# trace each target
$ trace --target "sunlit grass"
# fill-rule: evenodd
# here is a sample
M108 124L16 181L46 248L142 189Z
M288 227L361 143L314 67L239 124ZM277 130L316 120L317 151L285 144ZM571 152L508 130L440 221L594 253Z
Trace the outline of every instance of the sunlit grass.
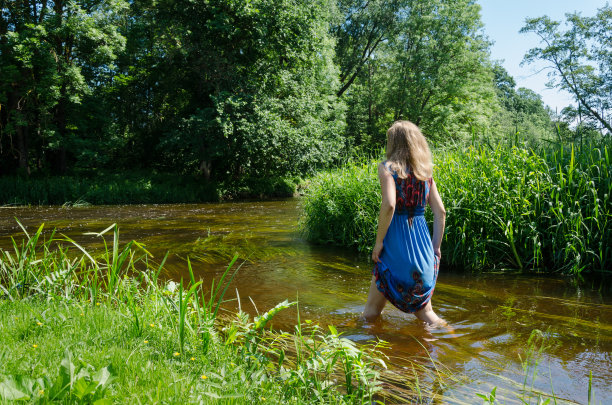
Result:
M610 150L607 145L583 147L571 146L536 152L516 147L480 148L471 147L461 150L434 150L434 178L447 209L446 230L442 246L443 260L448 264L465 269L481 270L508 269L542 272L557 272L577 274L583 271L607 271L612 263L612 178ZM311 182L304 206L303 230L310 240L347 246L354 246L363 251L371 250L375 236L380 194L376 173L377 162L357 160L340 169L319 174Z
M267 330L266 326L276 313L295 304L286 301L253 318L241 310L235 312L224 310L222 305L226 291L239 270L235 256L222 276L207 289L197 280L188 261L190 280L166 281L160 278L165 258L158 264L144 246L136 242L120 245L118 228L114 225L97 234L101 239L111 235L111 242L98 254L91 253L67 237L54 234L43 241L43 225L30 235L25 228L23 242L14 241L13 250L0 250L0 330L2 370L0 376L0 399L40 401L63 399L68 401L84 402L105 399L135 402L172 402L239 403L268 401L272 403L370 403L381 389L381 376L385 368L375 347L359 347L332 328L327 332L317 325L298 322L293 333ZM94 383L101 369L110 375L104 386L90 392L80 386ZM65 376L64 370L72 362L89 373L88 378Z

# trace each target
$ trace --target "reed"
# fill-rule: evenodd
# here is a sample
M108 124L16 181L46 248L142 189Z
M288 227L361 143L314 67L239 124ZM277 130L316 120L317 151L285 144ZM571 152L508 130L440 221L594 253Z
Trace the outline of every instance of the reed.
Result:
M147 204L216 202L222 200L253 198L292 197L301 179L292 177L252 178L230 179L222 181L207 181L195 176L174 174L135 173L111 173L45 177L0 176L0 204L21 205L61 205L78 206L120 204Z
M612 262L612 206L610 197L612 190L609 150L607 144L600 147L561 147L551 150L533 151L515 147L490 150L482 148L471 148L464 152L445 152L438 161L435 173L441 194L449 211L444 244L447 259L453 265L476 270L503 268L571 274L578 274L584 271L606 271Z
M471 147L459 150L434 150L434 177L447 210L447 226L442 247L443 259L448 265L470 270L483 271L502 269L516 269L527 271L578 274L584 271L607 271L612 263L612 170L609 144L561 147L537 151L516 147ZM304 204L303 229L308 240L354 247L366 252L373 246L380 200L375 161L356 160L339 169L322 173L312 179Z
M301 226L309 240L321 243L329 243L343 246L356 247L361 250L368 250L374 241L378 210L380 203L380 192L377 177L377 163L367 159L357 159L336 170L322 172L313 178L309 184L303 206L304 214L302 218Z

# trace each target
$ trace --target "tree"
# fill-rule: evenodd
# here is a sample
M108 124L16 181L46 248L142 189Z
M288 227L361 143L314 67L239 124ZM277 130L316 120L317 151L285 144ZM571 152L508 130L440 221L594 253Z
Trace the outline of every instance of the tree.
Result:
M497 96L501 109L494 117L494 124L497 128L495 132L505 137L509 136L514 141L519 137L534 144L553 136L553 130L554 126L551 117L551 110L545 106L540 95L527 88L516 88L516 82L499 63L494 63L493 70Z
M561 29L561 23L546 16L527 19L521 33L534 33L540 37L542 46L530 49L525 56L523 63L533 63L537 61L544 61L549 72L550 81L547 85L552 88L559 88L570 92L586 116L611 133L612 103L612 8L608 5L598 10L594 17L582 17L579 13L566 14L566 30Z
M453 1L449 0L403 0L393 4L393 21L387 18L383 38L373 53L366 52L366 42L362 31L343 28L338 44L345 42L354 44L354 48L369 56L346 96L349 107L349 138L355 139L355 143L366 142L380 143L382 135L391 122L398 119L408 119L421 126L428 135L439 139L458 138L474 133L480 133L488 128L490 118L496 110L497 106L491 71L488 60L488 43L480 33L481 24L478 4L470 0ZM356 20L355 13L366 13L357 1L353 7L344 7L352 13L345 20L350 21ZM338 58L345 56L353 63L340 61L340 66L351 66L355 64L355 53L339 52ZM361 22L358 27L370 27L365 22ZM352 43L343 37L350 36Z
M278 175L307 172L328 165L343 152L344 107L335 94L339 86L337 69L333 59L333 41L328 33L333 6L330 1L282 0L225 1L221 0L163 0L153 4L143 0L133 3L136 23L127 34L129 54L119 60L121 79L109 92L117 98L112 103L120 123L130 134L136 150L145 151L146 164L167 170L196 173L213 178ZM133 103L143 108L134 112Z
M338 9L341 14L336 25L332 26L331 30L336 38L336 55L340 70L340 78L341 86L337 92L337 96L342 96L360 74L367 61L371 59L381 43L388 40L394 36L399 20L398 13L402 2L397 0L338 0Z
M20 169L29 172L32 159L40 168L49 162L49 155L56 154L55 168L62 173L66 168L66 152L72 136L79 130L73 118L79 116L79 106L83 98L104 80L117 53L124 46L124 38L118 33L117 19L128 4L123 0L86 0L70 1L24 0L20 1L0 1L0 128L0 153L8 164L2 168L12 170L11 162L16 157Z
M445 137L456 137L473 132L481 132L487 127L496 95L490 81L492 77L488 62L488 44L479 33L481 26L479 5L470 0L429 0L425 1L411 1L400 27L399 35L390 42L397 62L392 69L393 74L388 98L393 106L393 119L407 118L419 125L432 136Z

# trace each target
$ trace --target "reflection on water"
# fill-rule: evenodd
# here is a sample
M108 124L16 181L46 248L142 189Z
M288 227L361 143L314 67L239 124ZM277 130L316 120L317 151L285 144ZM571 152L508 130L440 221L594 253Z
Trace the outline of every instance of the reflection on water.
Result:
M392 343L387 353L393 365L401 369L403 359L417 357L438 360L454 372L465 376L466 383L444 389L445 402L469 403L480 402L473 392L488 393L495 386L499 386L497 396L507 403L518 403L517 394L524 385L546 392L554 391L557 397L586 404L589 369L593 372L595 403L612 401L612 359L612 296L609 283L602 289L599 283L576 283L560 278L499 274L474 275L449 273L441 269L433 301L435 310L454 327L453 335L445 329L426 329L418 320L389 306L384 310L382 321L371 325L358 323L358 319L365 303L370 277L370 264L365 257L348 250L331 247L310 245L301 239L298 232L299 200L193 205L110 206L78 208L45 207L39 208L0 208L0 247L10 247L10 236L19 236L20 230L13 217L17 217L30 231L44 221L48 230L55 228L89 247L99 246L99 238L82 233L102 230L115 222L119 224L123 242L134 239L144 243L159 260L170 250L166 276L174 279L187 278L185 259L189 256L193 261L194 271L207 283L224 271L234 253L239 253L245 261L234 283L240 294L243 309L255 312L249 296L260 310L265 310L286 299L299 300L300 317L315 320L322 324L335 324L350 339L361 342L379 338ZM530 336L535 329L545 332L547 339L534 341L533 351L542 348L537 375L527 363ZM274 320L275 328L288 328L295 323L297 314L294 308L278 315Z

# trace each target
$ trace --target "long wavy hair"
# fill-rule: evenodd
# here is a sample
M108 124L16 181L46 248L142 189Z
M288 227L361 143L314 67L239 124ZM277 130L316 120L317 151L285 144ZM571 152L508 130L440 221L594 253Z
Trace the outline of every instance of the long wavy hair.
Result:
M413 173L417 179L425 181L432 177L433 169L433 165L431 152L426 140L418 127L413 122L403 120L397 121L388 129L387 134L386 156L392 170L396 172L399 178L406 178L409 171Z

